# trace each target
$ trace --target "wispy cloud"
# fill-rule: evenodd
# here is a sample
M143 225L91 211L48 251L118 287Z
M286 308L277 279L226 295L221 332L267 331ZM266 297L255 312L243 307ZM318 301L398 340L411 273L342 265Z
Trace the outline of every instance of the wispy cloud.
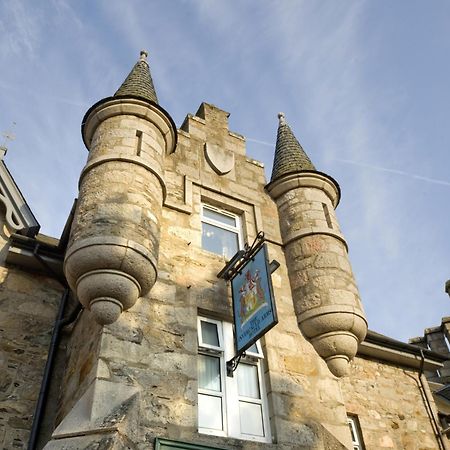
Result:
M0 33L2 37L0 41L0 53L4 56L13 54L19 56L30 58L35 56L35 51L39 41L40 34L40 23L41 15L27 3L21 0L4 0L0 9Z

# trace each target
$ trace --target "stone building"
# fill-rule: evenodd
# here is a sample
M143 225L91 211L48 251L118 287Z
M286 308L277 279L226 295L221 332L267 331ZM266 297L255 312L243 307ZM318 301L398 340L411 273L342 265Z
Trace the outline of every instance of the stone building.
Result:
M195 115L188 115L179 129L159 103L144 52L116 93L91 106L82 122L83 140L90 153L80 176L79 195L59 240L39 234L39 225L2 160L0 164L1 233L0 272L0 447L6 449L298 449L449 449L444 426L425 375L445 368L449 357L439 347L405 344L369 330L335 212L341 193L337 181L316 169L280 113L271 181L266 181L262 164L245 156L245 138L228 129L228 112L203 102ZM228 281L216 276L235 253L256 238L263 231L269 257L280 265L271 275L279 323L245 351L232 377L226 372L226 362L235 357L231 289Z

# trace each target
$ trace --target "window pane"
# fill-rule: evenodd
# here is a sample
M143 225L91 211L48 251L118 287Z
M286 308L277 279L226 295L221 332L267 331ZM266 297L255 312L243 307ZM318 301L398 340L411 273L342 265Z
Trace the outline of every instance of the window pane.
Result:
M223 256L229 260L237 251L239 246L238 239L238 234L229 230L225 230L207 223L202 223L202 247L204 249Z
M221 392L220 365L220 360L218 357L203 355L199 355L198 362L198 378L199 388L206 389L214 391Z
M202 343L214 346L219 347L219 341L217 328L217 324L216 324L209 322L204 321L200 321L201 325L201 329Z
M259 353L256 343L255 343L249 347L246 351L247 352L248 352L256 354L260 355L259 354Z
M218 430L223 430L222 411L222 400L220 397L216 397L202 394L198 394L198 409L199 427L204 428L208 428Z
M234 217L219 213L219 212L214 211L207 208L203 208L203 216L207 218L212 219L227 225L235 227L236 225L236 218Z
M351 419L348 422L348 424L350 429L352 440L353 443L357 443L357 439L355 434L354 431L353 425Z
M251 398L259 399L260 397L258 377L257 366L253 365L245 364L241 363L237 369L237 373L238 391L239 395Z
M240 401L239 404L241 433L254 435L257 436L264 436L264 431L262 417L262 412L261 405Z

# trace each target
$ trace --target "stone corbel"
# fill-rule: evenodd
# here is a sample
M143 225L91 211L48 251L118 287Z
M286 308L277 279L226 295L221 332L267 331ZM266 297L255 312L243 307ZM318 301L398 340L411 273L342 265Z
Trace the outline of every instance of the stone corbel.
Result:
M115 432L119 431L128 436L135 426L133 419L137 406L137 398L139 394L139 390L135 387L121 384L99 379L95 379L90 386L73 407L72 409L53 432L52 439L68 439L80 436ZM52 441L50 441L45 448L52 448ZM69 446L66 448L73 448Z

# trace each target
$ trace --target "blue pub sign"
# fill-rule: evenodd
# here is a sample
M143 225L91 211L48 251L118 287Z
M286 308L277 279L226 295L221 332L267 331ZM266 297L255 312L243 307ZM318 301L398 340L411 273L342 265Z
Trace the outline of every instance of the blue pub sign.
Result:
M271 272L269 266L267 248L265 243L248 261L244 266L242 266L232 280L232 289L236 350L237 354L243 353L247 349L278 322L274 300L271 279Z

